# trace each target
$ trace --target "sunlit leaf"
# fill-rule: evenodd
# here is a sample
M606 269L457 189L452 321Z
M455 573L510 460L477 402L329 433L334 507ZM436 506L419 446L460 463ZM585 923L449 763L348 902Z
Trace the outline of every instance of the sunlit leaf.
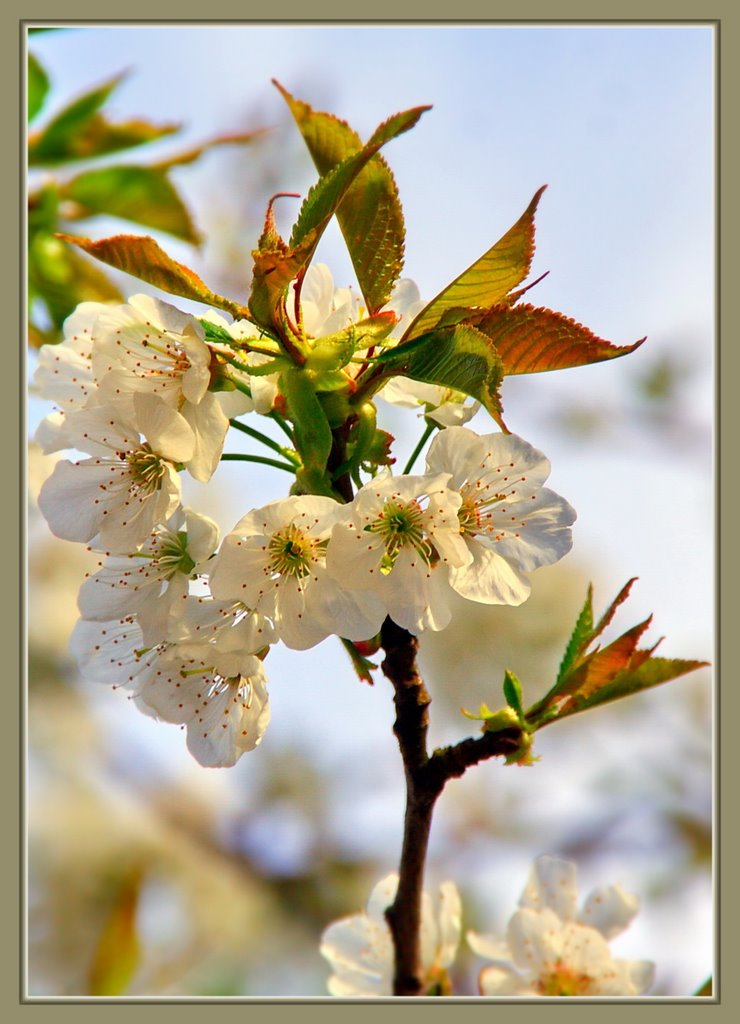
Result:
M87 92L68 105L43 128L29 137L28 158L30 166L54 164L100 156L155 140L178 130L180 125L170 124L157 126L143 120L135 120L118 124L111 123L98 112L125 76L119 74L105 83Z
M626 599L633 583L634 578L624 586L595 627L591 627L592 614L590 586L586 602L580 613L562 660L556 683L545 696L526 711L526 719L535 729L569 715L633 694L678 677L705 665L702 661L652 657L659 642L647 648L639 648L638 643L652 621L652 616L628 630L604 648L593 644L611 621L617 609Z
M200 239L188 212L177 191L165 174L146 166L115 166L88 171L75 177L62 188L62 196L78 205L75 219L100 214L116 216L152 228L164 231L191 243L198 243Z
M42 107L50 86L49 80L45 70L33 54L29 52L28 57L27 98L27 114L29 123L36 117Z
M117 235L97 241L78 236L59 234L59 238L78 247L103 262L149 283L167 292L225 310L238 318L251 318L248 309L210 290L194 271L172 259L150 236Z
M529 271L534 250L534 214L545 185L536 192L522 216L505 235L440 293L421 311L407 329L402 339L402 343L417 337L435 326L444 312L455 307L477 307L488 308L503 302L508 293L525 278Z
M505 429L502 418L502 408L499 389L504 373L504 367L494 347L486 336L471 326L457 325L431 331L405 345L384 351L376 360L376 366L382 366L398 375L460 391L480 401L496 421Z
M558 681L563 679L574 663L576 658L589 644L593 635L592 585L589 586L586 600L582 608L561 661L558 673Z
M347 246L366 306L371 314L387 302L402 269L404 252L404 220L397 187L391 171L380 154L376 154L360 172L339 206L336 216ZM361 139L347 123L327 113L315 111L305 102L295 99L279 83L275 83L287 102L320 175L326 175L343 161L362 149Z
M139 964L141 951L136 925L136 913L138 906L140 886L140 873L132 873L121 885L113 906L98 938L89 973L89 994L93 996L117 996L126 992Z
M541 372L590 364L622 356L632 352L644 342L644 338L630 345L616 346L596 336L587 328L560 313L524 304L512 307L501 306L466 320L489 338L493 343L503 363L505 375Z
M279 312L288 284L307 268L323 233L359 172L383 145L413 126L427 107L420 107L395 115L379 126L362 150L346 159L312 187L301 208L286 251L281 246L272 251L255 250L253 254L255 260L250 298L250 305L256 320L264 326L284 335L284 329Z

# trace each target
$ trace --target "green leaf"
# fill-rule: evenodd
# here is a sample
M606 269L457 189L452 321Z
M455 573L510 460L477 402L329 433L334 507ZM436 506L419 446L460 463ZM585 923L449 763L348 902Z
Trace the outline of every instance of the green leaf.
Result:
M375 363L402 376L460 391L480 401L495 420L506 430L502 417L502 407L498 389L503 379L504 369L497 352L486 336L466 324L437 329L415 339L411 342L386 351L376 358ZM376 377L377 388L383 379Z
M706 662L652 657L659 642L648 648L638 648L638 643L651 622L652 616L632 627L603 649L598 644L588 651L611 621L618 607L626 600L635 579L631 579L613 600L596 626L592 628L591 587L563 657L556 682L546 695L526 712L526 719L535 729L570 715L654 686L704 666Z
M368 311L372 314L386 304L403 266L405 229L403 215L397 187L391 171L380 154L376 154L359 173L338 208L337 216ZM295 99L279 83L275 83L287 102L320 175L324 176L345 160L362 149L361 139L348 124L330 114L314 111L307 103Z
M534 214L545 185L536 192L522 216L502 238L431 301L417 316L407 329L400 343L412 339L435 327L445 311L457 307L480 307L489 308L502 302L510 291L523 280L529 272L534 249Z
M253 252L254 262L250 307L257 322L269 329L274 330L287 342L283 308L285 294L289 284L308 267L322 235L356 177L367 163L384 144L414 126L427 107L420 107L398 114L384 122L360 151L342 162L313 186L302 206L287 249L276 242L273 250L259 249Z
M252 319L248 309L210 290L194 271L172 259L150 236L117 235L97 241L78 236L59 234L58 238L75 245L101 261L156 286L164 291L228 311L236 318Z
M176 189L163 173L144 166L114 166L85 172L72 179L62 188L62 196L80 207L74 219L100 214L116 216L152 228L165 231L188 242L196 244L201 240Z
M29 52L28 57L27 102L27 116L30 123L37 115L41 109L50 87L49 79L45 70L33 54Z
M179 125L172 124L157 126L142 120L134 120L120 124L111 124L98 112L125 76L118 75L96 88L86 93L67 106L44 128L29 138L28 166L50 165L101 156L116 151L149 142L179 130Z
M290 242L291 247L297 246L313 231L319 232L319 237L334 214L360 172L378 151L390 141L413 127L429 107L425 106L411 109L392 116L380 125L362 149L343 160L313 186L305 200L293 229Z
M631 345L617 346L596 336L587 328L562 314L546 309L524 304L515 307L501 306L467 318L464 322L474 326L490 339L502 360L506 375L542 372L590 364L626 355L638 348L646 339L641 339Z
M593 614L592 601L593 589L591 584L589 584L586 600L580 612L562 659L558 672L557 681L561 681L573 665L577 656L581 654L593 637Z
M516 712L520 721L522 720L524 711L522 703L522 689L521 682L513 672L506 670L503 685L503 693L508 705Z

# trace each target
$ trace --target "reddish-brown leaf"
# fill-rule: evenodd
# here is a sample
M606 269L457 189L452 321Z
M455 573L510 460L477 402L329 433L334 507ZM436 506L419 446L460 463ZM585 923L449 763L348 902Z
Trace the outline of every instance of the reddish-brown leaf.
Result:
M194 271L174 260L149 236L118 235L96 241L79 236L59 234L59 238L78 247L105 263L156 286L164 291L228 311L236 317L251 319L248 309L210 290Z
M490 338L502 360L506 375L540 372L585 365L625 355L635 350L644 342L644 338L630 345L617 346L596 336L587 328L562 314L546 309L525 304L513 307L499 306L488 310L482 315L468 318L465 322L471 324Z

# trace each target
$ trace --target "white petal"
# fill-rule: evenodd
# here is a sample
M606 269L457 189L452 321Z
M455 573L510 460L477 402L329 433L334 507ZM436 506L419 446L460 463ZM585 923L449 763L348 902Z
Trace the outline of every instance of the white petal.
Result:
M140 431L144 435L154 451L172 461L186 463L193 455L195 447L195 437L192 428L180 414L170 407L157 395L136 392L133 399L137 425Z
M575 919L577 899L576 864L548 855L542 855L535 860L526 886L519 902L520 906L536 910L550 908L563 922Z
M480 994L485 997L507 996L511 995L522 996L534 995L534 993L526 981L515 971L499 965L485 967L480 973L478 981Z
M494 550L471 538L467 542L473 558L472 562L466 566L450 569L450 587L464 598L485 604L519 606L529 597L531 587L528 580Z
M591 893L585 902L582 910L578 916L578 920L600 932L608 941L626 929L639 910L639 901L637 897L624 891L619 884L607 887L600 888Z
M472 931L467 931L466 938L472 950L479 956L496 961L508 961L511 957L510 951L507 943L503 940L487 934L480 934Z
M181 408L182 415L191 427L195 437L195 443L192 456L185 460L188 470L193 477L201 482L208 482L218 466L229 424L216 395L208 391L197 405L187 403Z
M218 545L219 531L217 523L209 517L187 508L183 510L185 515L185 529L187 533L187 549L190 556L196 564L205 560L212 554Z
M103 507L100 503L101 486L108 484L110 477L109 468L93 459L72 463L66 460L57 463L52 474L44 483L39 493L38 504L52 532L62 539L85 543L91 540L99 531Z
M549 908L538 911L523 907L512 916L507 929L507 940L515 966L533 971L538 974L544 969L551 969L562 956L563 942L563 925L558 916Z
M439 916L440 938L438 957L438 964L447 968L453 961L459 945L461 933L462 907L458 890L454 883L447 881L440 886L440 903Z
M462 427L449 427L436 435L431 444L426 459L427 471L431 473L441 473L446 472L452 474L448 486L452 489L459 490L470 476L474 479L487 452L485 441L472 431Z

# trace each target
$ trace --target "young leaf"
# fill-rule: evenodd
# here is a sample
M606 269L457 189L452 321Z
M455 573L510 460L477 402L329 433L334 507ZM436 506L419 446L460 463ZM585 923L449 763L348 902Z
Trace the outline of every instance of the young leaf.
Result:
M514 710L521 721L523 718L524 711L522 703L522 688L521 683L517 676L509 670L506 670L503 685L503 693L509 707Z
M404 220L397 187L391 171L380 154L376 154L359 173L338 208L336 216L348 249L368 311L372 314L386 304L403 265L404 247ZM295 99L278 82L274 82L284 97L299 128L319 174L325 176L344 160L363 149L360 138L347 123L329 114L315 111L305 102Z
M250 298L250 307L258 323L276 331L286 340L280 312L287 287L309 264L323 233L359 172L384 144L414 126L427 107L420 107L398 114L384 122L360 151L342 162L313 186L305 200L293 229L287 250L279 248L267 251L256 250L253 254L255 260Z
M485 335L466 324L437 329L415 339L410 343L386 350L375 361L376 366L392 367L395 374L460 391L480 401L502 429L507 430L502 419L502 407L498 390L504 375L503 365L495 349Z
M658 643L648 648L639 648L638 643L652 620L652 616L628 630L603 649L597 645L588 650L610 623L617 609L626 599L635 579L625 585L594 628L592 628L591 587L584 607L581 611L562 660L556 683L546 695L526 711L526 719L535 729L566 716L640 691L677 677L702 666L707 662L652 657Z
M44 69L33 54L29 52L28 56L27 89L27 116L29 124L37 116L41 109L50 87L49 79Z
M617 346L594 335L589 329L560 313L526 304L514 307L500 306L464 320L490 339L503 362L505 375L541 372L585 365L625 355L637 349L646 339L641 339L631 345Z
M187 210L175 188L164 174L147 166L114 166L89 171L76 176L62 188L62 196L76 203L80 208L76 218L105 214L119 217L152 228L164 231L196 245L200 240Z
M501 239L440 293L416 316L401 339L401 345L435 327L444 312L455 307L481 307L488 308L503 302L508 293L526 277L529 271L534 250L534 214L545 185L536 192L522 216Z
M582 608L561 661L557 678L558 683L562 680L573 665L576 659L590 643L593 636L593 616L592 601L593 589L591 584L589 584L586 600Z
M75 245L103 262L149 283L167 292L228 311L237 318L252 319L248 309L211 291L192 269L173 260L150 236L117 235L97 241L78 236L59 234L58 238Z

